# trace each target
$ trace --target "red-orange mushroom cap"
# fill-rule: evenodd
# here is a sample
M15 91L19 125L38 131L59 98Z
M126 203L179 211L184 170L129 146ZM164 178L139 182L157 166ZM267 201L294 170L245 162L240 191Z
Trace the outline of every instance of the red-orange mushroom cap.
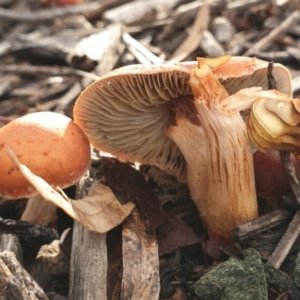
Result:
M64 188L74 184L87 171L90 161L90 153L89 140L79 126L74 123L71 119L61 114L50 112L37 112L19 118L9 123L0 129L0 196L11 199L30 197L38 193L23 176L7 154L7 147L12 149L21 163L25 165L36 175L42 178L52 186L57 186Z

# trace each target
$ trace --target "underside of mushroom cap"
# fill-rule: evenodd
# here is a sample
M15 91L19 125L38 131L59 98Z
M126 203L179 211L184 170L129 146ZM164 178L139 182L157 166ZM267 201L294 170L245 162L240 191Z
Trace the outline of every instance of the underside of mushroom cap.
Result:
M193 95L189 83L190 73L197 61L177 64L167 64L159 66L151 65L131 65L113 71L104 76L87 88L79 97L74 108L74 120L84 131L95 148L112 154L124 161L137 162L154 165L170 174L175 175L181 182L186 182L186 162L181 152L174 142L163 134L170 125L176 125L175 114L183 115L193 123L193 118L196 114L193 104ZM256 59L235 57L228 58L219 60L217 65L212 67L213 72L226 88L229 95L237 92L244 87L257 86L268 89L267 75L266 77L268 63ZM277 76L277 84L283 93L290 93L291 85L288 71L282 66L275 64L275 72ZM282 75L276 69L283 69Z
M188 83L189 73L180 66L169 65L159 66L143 66L139 65L122 68L112 72L93 84L83 92L77 101L74 110L75 121L84 131L95 148L108 152L125 161L135 161L154 165L174 175L181 181L185 181L186 175L185 161L179 149L174 142L164 135L165 129L174 124L174 114L171 108L166 104L173 99L180 99L192 102L193 98L191 89Z

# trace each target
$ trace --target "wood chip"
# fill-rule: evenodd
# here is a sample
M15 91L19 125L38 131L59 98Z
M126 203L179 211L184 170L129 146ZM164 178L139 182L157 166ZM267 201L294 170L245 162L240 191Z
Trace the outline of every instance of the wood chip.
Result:
M203 4L199 9L191 29L191 31L188 36L182 44L173 54L170 58L171 63L172 62L179 62L183 60L199 46L204 32L208 27L209 17L209 7L206 0Z
M123 273L121 299L123 300L127 299L136 300L154 300L159 299L160 284L159 275L159 265L158 246L155 234L155 232L149 232L145 223L140 217L137 209L135 209L123 224L122 238L123 240Z

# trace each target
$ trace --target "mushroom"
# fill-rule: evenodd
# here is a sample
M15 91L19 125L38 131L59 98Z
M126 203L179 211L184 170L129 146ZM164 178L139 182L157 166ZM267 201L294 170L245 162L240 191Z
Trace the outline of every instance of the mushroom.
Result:
M229 198L222 201L227 204L218 206L218 199L208 202L208 183L211 179L209 174L208 166L214 166L216 157L208 157L210 146L207 140L212 137L208 134L209 124L204 125L202 118L207 118L206 114L210 114L210 119L218 120L218 111L210 112L202 111L198 119L199 109L202 100L208 100L211 91L206 90L204 99L201 90L195 86L199 83L190 85L191 73L195 73L194 78L198 77L195 70L195 61L178 64L168 64L160 66L147 66L137 65L121 68L111 72L98 80L86 89L77 100L74 109L74 120L84 131L95 148L112 154L122 160L149 164L154 165L170 174L175 175L179 181L188 182L191 194L208 229L212 236L217 238L230 239L231 229L240 222L247 221L257 215L254 186L252 154L248 150L249 145L246 128L237 109L233 114L232 121L242 128L242 138L237 134L231 143L224 140L223 147L231 149L228 164L237 164L237 157L232 148L236 147L244 153L239 159L242 164L239 168L244 172L242 182L249 181L243 193L244 198L234 197L230 194L220 194L224 188L219 185L218 197ZM211 88L221 95L216 95L220 102L224 102L224 106L230 106L229 95L236 93L242 88L257 86L267 89L268 85L266 74L268 63L251 58L233 57L226 56L216 59L200 59L201 65L205 67L206 75L202 73L200 82L202 88ZM275 63L275 73L277 77L278 87L283 93L291 95L290 73L281 65ZM250 95L245 91L230 100L237 100L235 106L239 106L241 102L240 98L246 99ZM222 222L224 218L232 219L226 227ZM207 219L208 210L214 210L217 212ZM239 184L239 179L228 181L227 184ZM231 134L231 128L218 134ZM219 223L215 228L210 228L213 222ZM236 176L240 176L239 172L233 168ZM215 155L217 151L222 152L222 149L214 149ZM210 201L214 197L212 193L209 197ZM245 187L237 186L241 191ZM246 157L247 163L241 161ZM248 204L247 198L252 199ZM194 96L198 99L194 103ZM225 187L227 182L222 182ZM241 105L240 110L245 108ZM204 85L201 80L205 81Z
M30 170L48 182L54 187L59 186L63 188L73 185L88 169L90 160L90 151L89 142L86 136L81 129L69 118L60 114L49 112L39 112L26 115L12 121L0 129L0 196L10 199L14 199L31 197L29 203L33 203L41 200L36 191L23 176L10 158L6 150L8 147L12 149L20 161L30 168ZM26 220L31 220L30 213L28 215L25 210Z
M275 90L270 91L264 91L256 92L254 96L260 100L254 102L248 121L248 131L251 138L257 148L264 152L269 148L281 151L300 151L300 114L296 108L299 101L298 99L293 99Z

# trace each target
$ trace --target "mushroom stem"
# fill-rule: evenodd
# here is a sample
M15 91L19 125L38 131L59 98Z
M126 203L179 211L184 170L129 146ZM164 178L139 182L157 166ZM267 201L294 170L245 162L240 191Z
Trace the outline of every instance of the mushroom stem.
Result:
M171 126L166 131L166 135L174 141L183 153L188 165L188 182L192 198L196 204L211 237L224 240L231 240L233 228L241 223L252 220L258 216L257 202L256 198L254 174L253 159L246 125L239 112L239 99L244 102L247 95L246 91L236 94L233 102L225 101L229 95L212 73L208 66L200 59L197 66L191 72L190 84L195 98L194 103L201 126L192 125L187 120L183 121L181 116L176 118L177 126ZM251 99L247 105L251 106L255 99Z
M57 206L55 205L51 202L47 201L39 194L29 198L25 209L21 217L21 220L45 225L54 224L57 218Z
M187 165L187 173L189 189L193 200L194 200L199 212L201 212L201 216L205 221L207 208L208 206L206 202L207 186L207 168L205 135L201 126L194 125L181 115L176 115L176 126L171 126L165 130L165 135L171 139L178 146L184 157Z
M206 153L207 167L208 189L206 202L208 207L207 208L205 220L210 236L216 238L230 240L232 233L232 229L239 224L256 218L258 215L254 175L253 161L250 143L248 138L246 125L242 119L238 111L224 111L220 109L218 105L210 105L210 108L205 101L197 100L195 104L201 124L204 130L207 149Z

